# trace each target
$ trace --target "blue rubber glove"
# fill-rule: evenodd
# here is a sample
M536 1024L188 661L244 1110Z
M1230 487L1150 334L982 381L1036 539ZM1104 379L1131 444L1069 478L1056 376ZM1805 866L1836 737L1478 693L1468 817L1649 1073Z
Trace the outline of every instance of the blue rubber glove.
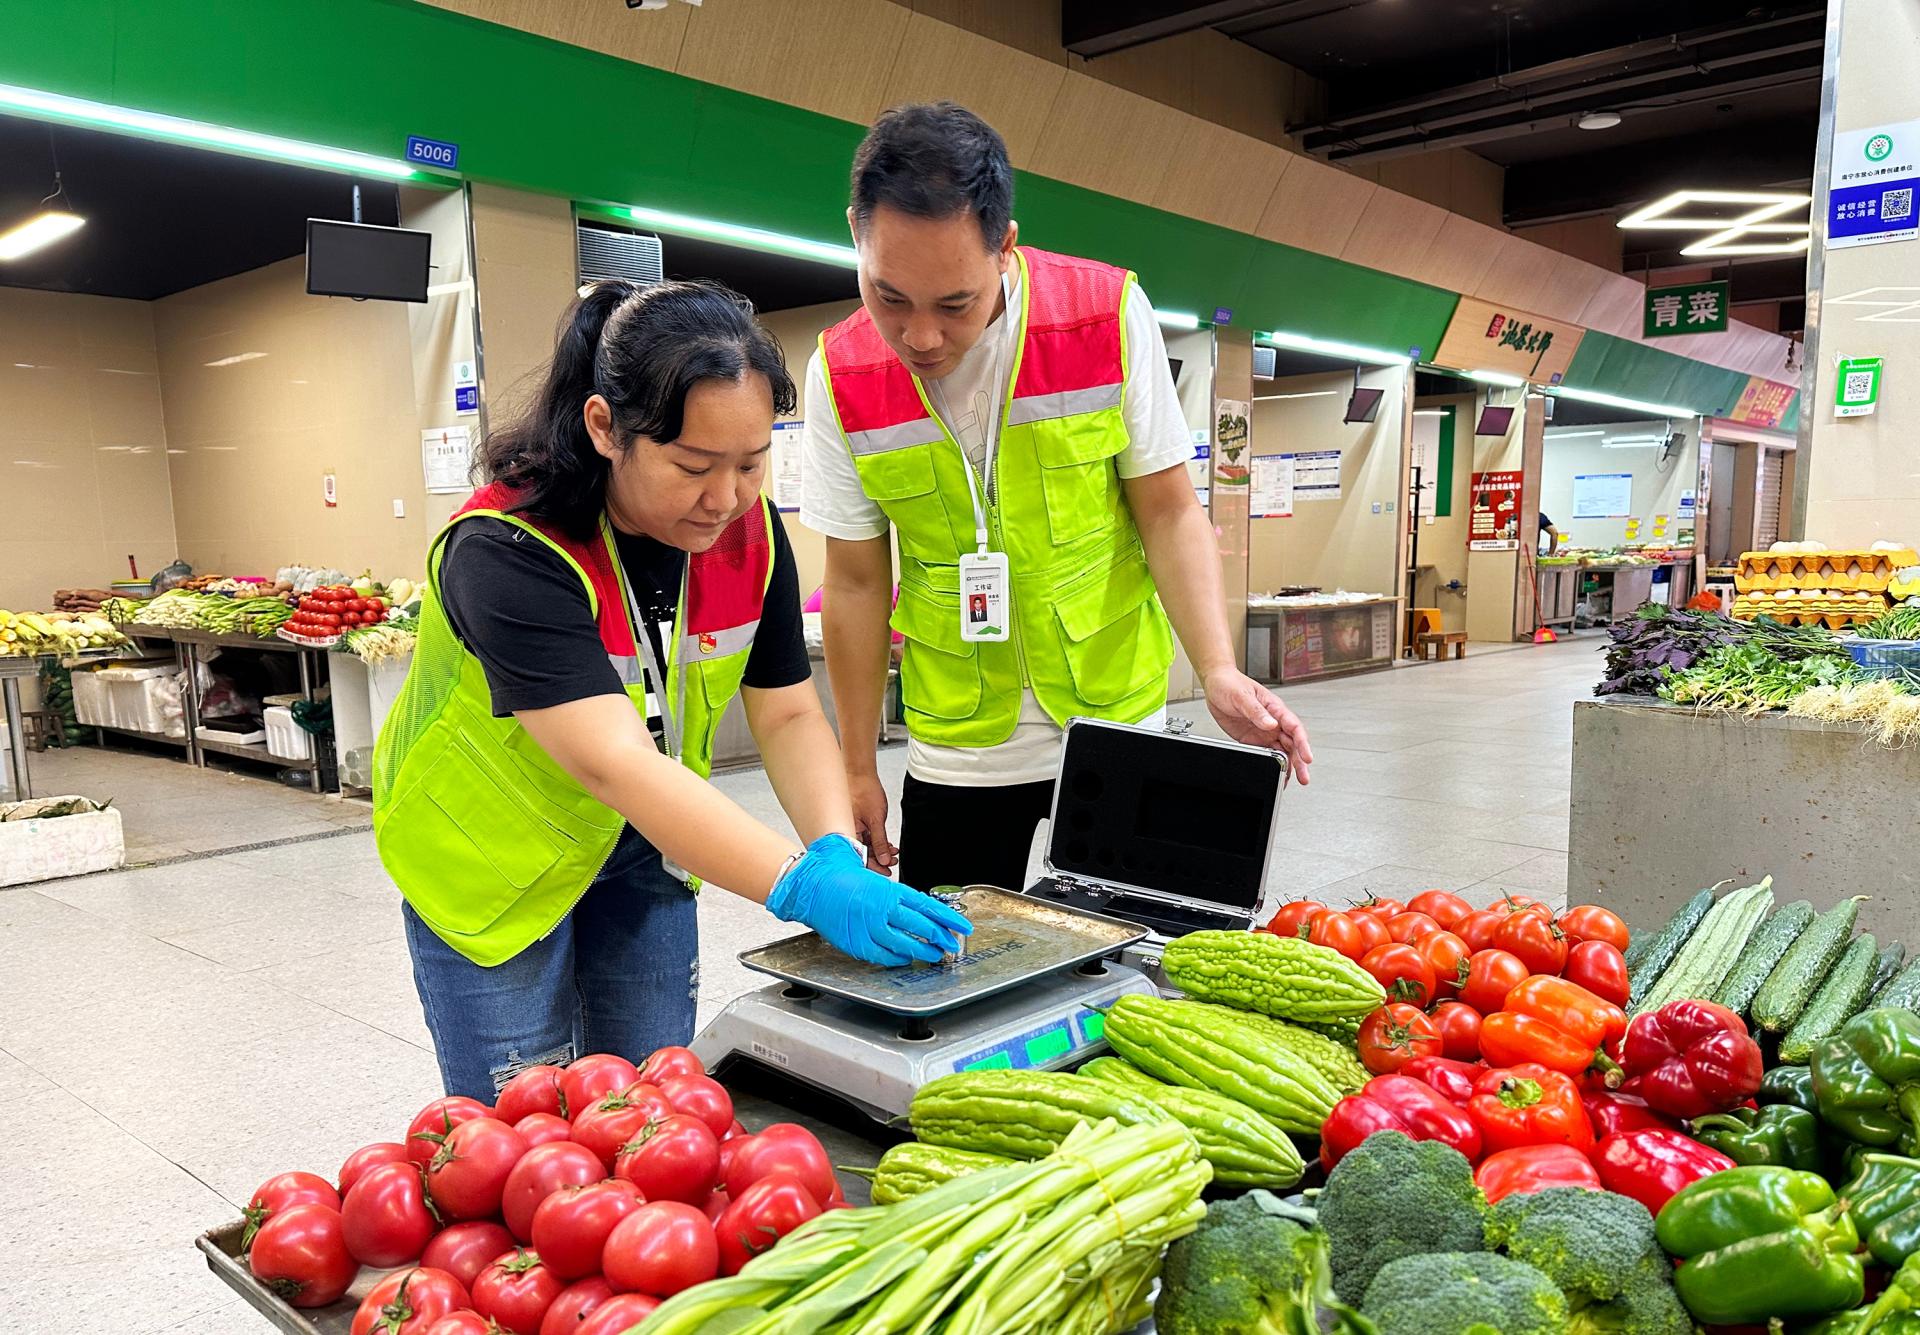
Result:
M776 883L766 902L769 910L784 921L804 923L842 952L867 962L891 967L909 964L914 959L936 964L945 953L958 953L973 927L965 917L942 902L868 870L855 847L843 835L829 834L814 841L803 856Z

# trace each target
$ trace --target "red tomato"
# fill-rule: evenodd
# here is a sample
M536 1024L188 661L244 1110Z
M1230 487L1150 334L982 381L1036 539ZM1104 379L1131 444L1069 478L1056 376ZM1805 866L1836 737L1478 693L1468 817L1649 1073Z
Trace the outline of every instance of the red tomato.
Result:
M531 1241L541 1258L562 1280L574 1280L600 1272L601 1253L609 1234L619 1222L641 1207L646 1198L629 1182L611 1180L563 1188L547 1197L534 1212Z
M1480 1060L1479 1036L1482 1018L1480 1013L1462 1001L1442 1001L1431 1013L1430 1018L1442 1041L1442 1056L1459 1061L1475 1062Z
M457 1126L430 1163L426 1174L429 1192L443 1216L456 1220L488 1218L497 1214L509 1173L530 1148L522 1136L510 1126L489 1116Z
M731 1097L719 1083L704 1075L689 1075L666 1077L659 1088L676 1112L692 1115L705 1123L718 1139L726 1136L735 1124Z
M1565 934L1545 915L1522 910L1509 915L1493 935L1493 946L1516 955L1534 973L1559 976L1566 965L1569 947Z
M533 1214L547 1196L564 1187L603 1180L607 1175L596 1153L570 1140L540 1145L529 1150L509 1175L503 1195L501 1209L504 1221L517 1240L530 1241Z
M408 1156L412 1161L423 1166L430 1161L455 1127L465 1122L493 1115L492 1110L475 1100L460 1096L450 1096L433 1100L410 1122L405 1139Z
M667 1078L679 1076L703 1076L707 1074L704 1064L690 1049L682 1046L669 1046L658 1049L647 1058L638 1077L641 1081L658 1086Z
M436 1235L427 1245L420 1258L420 1265L447 1272L470 1289L475 1278L492 1260L515 1247L515 1241L510 1233L498 1223L489 1220L456 1223Z
M646 1201L670 1200L697 1206L705 1201L719 1179L720 1142L706 1123L691 1115L677 1114L647 1124L636 1138L621 1148L616 1160L617 1177L634 1185Z
M571 1125L565 1118L549 1113L532 1113L515 1123L514 1130L520 1134L530 1148L536 1145L571 1139Z
M522 1070L506 1083L498 1095L492 1116L512 1126L535 1112L568 1117L567 1107L562 1092L563 1069L550 1065L534 1065Z
M1409 943L1425 931L1440 929L1437 921L1422 912L1406 911L1387 922L1387 928L1391 940L1400 943Z
M366 611L366 604L363 598L355 597L345 601L345 612L357 614Z
M1570 908L1559 920L1559 925L1571 942L1578 942L1592 940L1605 941L1624 953L1630 939L1630 933L1625 923L1618 915L1598 906L1586 905Z
M346 1246L340 1213L319 1203L303 1203L275 1211L254 1237L247 1261L252 1274L279 1297L298 1309L325 1306L344 1296L361 1268Z
M397 1270L380 1280L364 1297L353 1318L349 1335L422 1335L443 1317L471 1306L468 1291L456 1278L436 1269L417 1267Z
M388 1163L369 1168L348 1193L341 1210L346 1242L353 1256L364 1265L382 1268L404 1265L416 1260L438 1227L429 1207L421 1170L412 1163Z
M423 1335L495 1335L499 1328L469 1308L442 1317L425 1331Z
M1529 912L1538 915L1551 917L1551 911L1537 900L1527 895L1509 892L1488 907L1504 916L1522 912Z
M1358 959L1362 937L1352 918L1344 913L1330 910L1316 915L1308 922L1306 939L1313 944L1327 947L1351 959Z
M387 605L384 599L376 597L370 597L366 599L367 610L383 614L387 609Z
M645 1295L634 1293L617 1294L601 1303L578 1328L574 1335L621 1335L653 1313L660 1304L657 1300Z
M1609 941L1592 937L1575 944L1569 952L1563 976L1617 1006L1626 1006L1630 991L1627 968L1621 951Z
M1435 889L1421 892L1408 901L1408 910L1426 913L1447 930L1452 931L1458 922L1472 912L1470 904L1461 896L1443 890Z
M1460 1000L1484 1016L1501 1010L1509 992L1532 973L1524 962L1507 951L1494 949L1476 951L1469 959L1467 980L1460 990Z
M1399 900L1370 895L1368 899L1354 906L1349 912L1371 914L1379 917L1383 922L1406 911L1407 906Z
M1377 947L1392 943L1384 918L1375 913L1352 912L1346 915L1359 935L1358 956L1363 957Z
M600 1099L637 1081L639 1077L638 1069L624 1058L610 1054L588 1054L577 1059L564 1070L561 1085L568 1117L576 1119Z
M332 1184L314 1174L303 1172L286 1172L270 1178L258 1188L243 1211L247 1224L243 1233L242 1248L250 1246L254 1236L263 1225L277 1213L301 1204L319 1204L337 1212L340 1208L340 1196Z
M514 1335L537 1335L546 1313L566 1285L533 1251L517 1249L492 1262L477 1278L472 1290L472 1308Z
M1465 941L1471 950L1475 952L1490 948L1494 934L1505 920L1505 916L1490 909L1473 910L1457 922L1452 930Z
M1452 932L1441 930L1422 935L1413 945L1433 970L1435 979L1435 999L1446 999L1457 995L1462 978L1462 968L1471 953L1465 942Z
M656 1087L636 1082L615 1093L607 1095L575 1118L571 1133L572 1140L594 1151L604 1164L608 1175L613 1173L618 1152L622 1146L638 1138L650 1122L673 1115L673 1107Z
M621 1221L607 1241L601 1261L604 1276L617 1292L640 1292L663 1300L693 1285L715 1278L719 1272L720 1248L714 1226L700 1208L680 1202L650 1201ZM805 1196L805 1191L796 1185L791 1186L792 1195ZM797 1220L781 1228L782 1235L801 1221Z
M822 1212L817 1200L792 1173L777 1170L734 1195L731 1203L712 1228L718 1242L720 1273L735 1275L749 1260L772 1247L782 1236Z
M1282 936L1294 936L1299 934L1299 928L1314 914L1324 910L1326 906L1311 900L1296 900L1285 905L1266 923L1266 930Z
M709 1197L703 1206L703 1210L710 1222L716 1222L723 1213L730 1202L728 1195L724 1189L716 1189Z
M1434 971L1414 945L1390 943L1370 950L1360 961L1361 967L1381 983L1390 1001L1404 1001L1423 1007L1434 999L1436 987Z
M594 1275L575 1282L562 1291L549 1308L540 1328L540 1335L577 1335L587 1317L613 1296L613 1290L602 1276Z
M722 1137L722 1143L743 1137L748 1133L736 1116L726 1133Z
M1419 1057L1442 1055L1443 1044L1433 1020L1415 1006L1405 1003L1390 1003L1375 1010L1362 1022L1357 1039L1357 1048L1365 1069L1375 1074L1388 1074L1396 1071L1407 1062Z
M348 611L341 614L341 622L344 627L351 627L358 626L361 622L361 613L354 611Z
M837 1185L831 1162L819 1140L807 1129L791 1123L774 1123L756 1135L742 1139L729 1164L724 1186L734 1202L739 1202L748 1186L776 1170L787 1170L806 1188L816 1203L822 1201L832 1194Z

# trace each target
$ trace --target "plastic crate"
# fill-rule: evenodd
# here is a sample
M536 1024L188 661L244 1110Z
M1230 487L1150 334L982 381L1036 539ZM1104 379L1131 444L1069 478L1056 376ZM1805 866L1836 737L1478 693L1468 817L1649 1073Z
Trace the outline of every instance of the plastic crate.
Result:
M1920 641L1875 639L1852 637L1846 640L1846 646L1855 663L1865 669L1883 676L1920 676Z
M289 708L276 705L264 709L265 739L269 753L277 758L293 761L307 761L312 759L312 736L296 723Z

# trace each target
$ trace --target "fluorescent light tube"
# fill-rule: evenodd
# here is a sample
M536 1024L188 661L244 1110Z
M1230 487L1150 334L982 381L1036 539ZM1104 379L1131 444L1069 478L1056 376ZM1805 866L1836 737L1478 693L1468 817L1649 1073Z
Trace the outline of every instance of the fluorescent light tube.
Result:
M14 260L39 250L69 235L84 225L85 219L76 214L62 211L44 211L0 234L0 260Z

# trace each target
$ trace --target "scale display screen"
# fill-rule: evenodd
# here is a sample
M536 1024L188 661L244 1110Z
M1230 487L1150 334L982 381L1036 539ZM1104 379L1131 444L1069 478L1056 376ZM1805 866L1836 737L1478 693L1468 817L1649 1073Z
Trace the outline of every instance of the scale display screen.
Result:
M1095 1011L1083 1009L1073 1016L1058 1018L957 1058L952 1063L955 1072L994 1069L1045 1069L1083 1048L1091 1046L1104 1040L1104 1017Z

